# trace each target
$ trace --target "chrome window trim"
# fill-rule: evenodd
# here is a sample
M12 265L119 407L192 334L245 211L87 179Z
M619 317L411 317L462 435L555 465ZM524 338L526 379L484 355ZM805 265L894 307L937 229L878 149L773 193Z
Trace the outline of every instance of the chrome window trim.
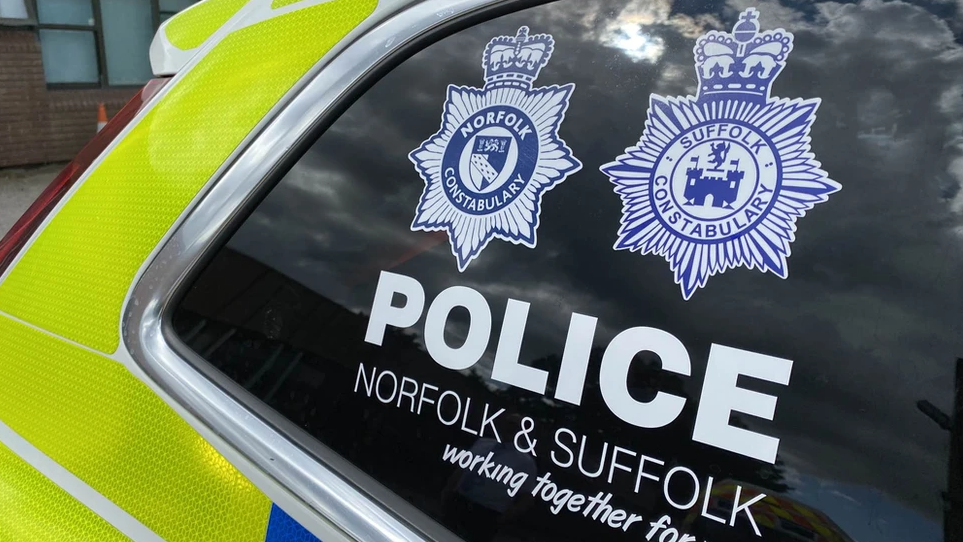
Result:
M338 457L317 457L276 427L285 423L253 409L227 391L234 384L198 368L205 361L194 359L170 330L166 316L181 289L256 196L262 192L309 134L340 113L343 102L350 100L356 84L417 39L429 36L442 25L463 21L478 13L504 8L521 9L539 0L425 0L399 10L377 10L365 23L366 29L345 39L350 41L331 57L323 58L307 77L302 89L285 97L274 118L262 123L260 131L248 137L247 146L232 158L233 162L210 180L146 264L127 297L121 327L125 348L149 380L246 458L316 512L355 539L367 542L422 542L431 539L453 539L443 528L418 530L389 511L390 503L378 502L344 478L354 468Z

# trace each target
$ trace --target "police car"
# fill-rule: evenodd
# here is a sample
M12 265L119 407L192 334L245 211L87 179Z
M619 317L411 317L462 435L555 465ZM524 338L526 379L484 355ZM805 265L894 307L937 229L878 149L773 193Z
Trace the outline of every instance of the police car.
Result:
M963 12L950 4L913 1L698 3L664 0L205 0L164 23L151 46L152 80L71 163L0 243L0 540L483 542L493 541L822 542L963 541L963 282Z

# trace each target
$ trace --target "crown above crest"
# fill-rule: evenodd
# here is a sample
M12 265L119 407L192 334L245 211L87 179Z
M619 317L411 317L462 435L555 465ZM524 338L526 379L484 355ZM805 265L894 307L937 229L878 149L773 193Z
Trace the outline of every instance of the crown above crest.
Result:
M543 67L548 63L554 48L554 38L548 34L529 35L529 28L523 25L514 36L500 36L491 40L485 50L483 59L486 87L501 86L514 86L529 89Z
M711 100L732 98L753 102L764 102L768 100L772 83L785 67L787 58L793 47L793 35L782 29L759 32L758 9L748 8L740 14L738 22L734 25L732 33L711 31L699 38L693 51L699 84L697 96L698 100Z

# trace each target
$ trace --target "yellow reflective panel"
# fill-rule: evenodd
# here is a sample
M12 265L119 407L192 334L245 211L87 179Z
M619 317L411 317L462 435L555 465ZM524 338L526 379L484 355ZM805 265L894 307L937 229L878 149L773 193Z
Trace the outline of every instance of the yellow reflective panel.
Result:
M169 542L263 542L271 505L270 501L166 404L118 362L73 345L5 317L0 317L0 419L32 444ZM0 519L7 513L1 508Z
M167 24L164 31L169 42L180 49L189 50L199 46L222 26L250 0L205 0L187 11L175 15Z
M122 303L138 269L202 186L265 114L330 48L374 10L377 0L334 0L279 16L231 33L179 82L104 160L51 221L0 287L0 310L101 352L113 352L118 346Z
M10 449L0 444L0 540L22 542L122 542L130 540L108 523L13 453Z

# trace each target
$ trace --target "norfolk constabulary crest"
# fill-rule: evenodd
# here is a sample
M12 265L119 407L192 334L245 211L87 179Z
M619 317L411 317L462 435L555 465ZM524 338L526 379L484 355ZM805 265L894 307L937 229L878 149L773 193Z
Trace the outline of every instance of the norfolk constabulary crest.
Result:
M582 166L557 134L575 84L534 88L532 84L551 57L554 47L553 36L546 34L529 35L528 27L521 27L515 36L499 36L490 41L483 54L485 88L449 85L440 130L408 155L426 184L411 227L415 231L446 231L460 271L464 271L494 237L534 249L542 196Z
M751 7L742 13L731 34L712 30L697 40L694 50L698 88L696 98L651 95L647 121L640 142L601 170L610 177L623 201L623 214L615 248L665 257L686 301L713 276L740 265L788 278L787 260L796 230L796 220L842 187L828 177L810 150L810 131L820 99L770 98L770 87L783 68L793 47L793 34L781 29L759 32L758 11Z

